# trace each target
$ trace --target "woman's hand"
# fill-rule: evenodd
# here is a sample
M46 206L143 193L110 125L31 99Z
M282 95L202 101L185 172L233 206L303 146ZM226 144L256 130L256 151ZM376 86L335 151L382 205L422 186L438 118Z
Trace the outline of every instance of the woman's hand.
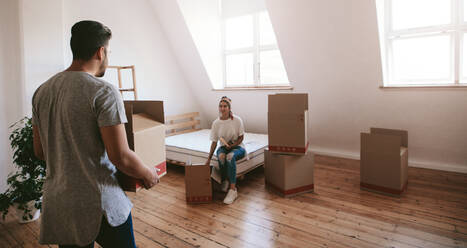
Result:
M238 137L236 141L231 143L231 142L228 143L230 147L231 150L232 148L237 146L241 144L243 140L244 136L245 135L242 135Z
M217 146L217 141L212 141L209 155L205 165L210 165L211 159L214 152Z

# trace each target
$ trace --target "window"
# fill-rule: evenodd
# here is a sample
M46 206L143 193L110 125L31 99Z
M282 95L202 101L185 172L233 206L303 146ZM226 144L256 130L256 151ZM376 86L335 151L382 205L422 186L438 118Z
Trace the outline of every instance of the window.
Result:
M262 11L251 14L226 18L224 20L223 36L224 44L224 87L249 87L272 86L279 86L290 85L287 76L270 19L267 11Z
M379 22L385 86L410 85L457 85L467 83L467 0L378 0L378 14Z

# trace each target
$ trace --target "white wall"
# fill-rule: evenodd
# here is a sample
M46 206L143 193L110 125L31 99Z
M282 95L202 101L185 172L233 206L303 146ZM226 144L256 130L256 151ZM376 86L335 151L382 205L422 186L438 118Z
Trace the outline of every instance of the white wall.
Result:
M186 84L199 103L196 110L200 112L201 116L201 127L207 127L209 123L210 123L205 115L205 101L209 101L209 96L206 95L206 86L209 90L211 86L210 80L194 42L186 25L180 9L176 1L170 0L151 0L154 12L160 23L164 34L168 41L168 45L174 58L178 63L181 73L186 81Z
M0 194L6 190L6 180L9 173L13 171L12 154L9 142L9 135L11 131L10 126L22 117L22 102L23 96L22 91L21 62L19 54L21 54L20 47L20 31L19 2L16 0L6 0L0 2Z
M8 174L14 170L12 163L12 155L8 138L11 131L10 126L23 117L31 115L31 99L36 88L56 72L63 69L62 20L62 0L46 0L42 1L26 0L6 0L1 2L0 9L1 25L0 38L0 78L1 82L0 95L0 170L0 191L4 191L6 187L6 179Z
M80 1L64 1L64 16L65 20L64 31L64 43L69 44L72 25L78 21L88 19L101 22L112 30L113 36L110 42L110 48L112 52L109 59L109 65L135 65L138 96L140 100L164 100L165 115L177 114L200 110L199 104L193 96L173 55L167 40L156 17L151 4L145 0L132 1L128 0L105 0L99 1L84 0ZM109 72L105 79L117 85L117 77ZM72 57L71 50L67 47L65 60L71 63Z
M63 26L63 0L43 0L39 1L33 0L20 0L20 11L22 54L22 71L24 78L25 87L24 110L29 115L31 115L31 105L32 97L36 89L45 81L58 72L64 69L63 40L63 36L62 32Z
M190 0L177 0L180 9L182 13L191 35L199 53L212 85L212 87L217 89L222 88L223 83L222 50L222 46L221 27L222 25L219 0L200 0L196 1Z
M309 101L311 113L310 118L311 147L315 152L353 158L359 158L360 140L359 133L373 127L380 127L404 129L409 131L410 165L447 170L467 172L467 89L415 89L385 90L378 88L382 83L381 65L375 4L373 0L350 1L346 0L296 0L292 1L268 0L266 2L287 72L295 92L307 92L310 97ZM158 15L187 80L191 83L195 95L203 99L200 103L206 113L207 123L211 122L217 115L217 102L222 95L229 95L233 101L233 111L244 119L247 131L267 133L267 95L274 91L213 91L203 70L201 60L197 54L188 30L175 3L168 0L153 0Z

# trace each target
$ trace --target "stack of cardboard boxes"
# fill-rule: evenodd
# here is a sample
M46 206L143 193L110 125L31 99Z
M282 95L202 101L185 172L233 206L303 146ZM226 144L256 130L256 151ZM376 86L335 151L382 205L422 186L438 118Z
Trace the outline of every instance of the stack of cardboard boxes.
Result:
M309 142L308 137L308 94L275 94L268 96L268 139L269 145L265 152L265 182L267 187L286 197L295 195L301 193L312 191L314 187L313 178L313 172L314 158L313 153L308 151Z
M141 159L145 165L157 168L159 177L161 177L166 174L165 134L163 103L162 101L125 101L124 104L128 122L125 125L128 143L131 150L133 150ZM136 192L143 187L141 180L129 176L119 171L117 175L121 187L126 191Z

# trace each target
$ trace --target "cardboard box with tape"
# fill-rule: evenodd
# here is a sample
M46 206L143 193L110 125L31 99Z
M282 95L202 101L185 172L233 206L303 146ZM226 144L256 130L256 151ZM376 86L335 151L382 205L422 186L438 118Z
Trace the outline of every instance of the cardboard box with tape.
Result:
M166 174L165 133L163 102L161 101L124 101L126 114L128 121L125 125L129 147L140 157L145 165L155 167L159 170L158 174L160 178ZM121 172L117 174L121 187L126 191L136 192L144 186L141 180L131 177Z
M398 130L378 128L371 128L369 133L361 133L361 150L360 173L360 184L362 189L378 192L391 195L400 195L406 189L408 181L408 132L403 130Z
M269 149L271 152L275 152L289 154L306 154L307 152L309 142L308 131L308 120L309 116L308 109L308 94L304 93L292 93L290 94L276 94L268 96L268 139Z
M185 180L186 198L186 202L191 204L196 203L207 203L212 201L212 195L211 174L210 167L203 164L196 164L186 163L188 164L184 167L185 171Z
M274 153L265 148L264 154L265 158L264 172L265 170L265 181L266 187L278 193L282 196L287 197L293 196L302 193L314 191L314 178L313 174L314 160L314 155L311 151L304 155L299 156L297 155L291 155Z

